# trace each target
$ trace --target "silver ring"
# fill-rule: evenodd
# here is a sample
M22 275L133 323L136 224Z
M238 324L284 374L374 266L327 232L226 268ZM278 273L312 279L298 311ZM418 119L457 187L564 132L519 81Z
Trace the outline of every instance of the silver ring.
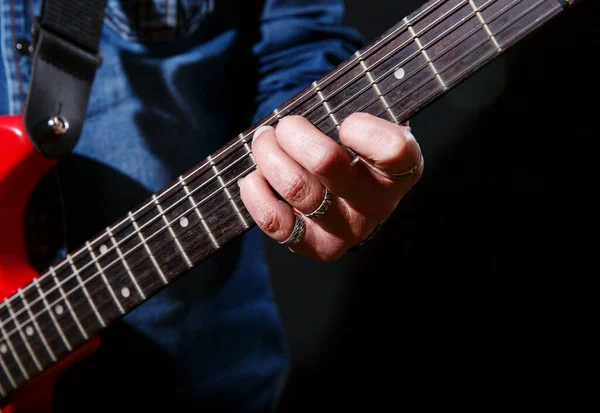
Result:
M413 167L406 171L401 173L390 173L386 171L384 171L385 174L390 177L390 178L395 180L404 178L411 175L416 172L421 165L423 160L422 152L420 150L419 152L419 157L417 161Z
M332 201L332 196L330 192L329 192L327 188L325 188L325 192L324 197L321 203L313 212L306 214L303 215L306 217L312 219L317 219L326 213Z
M285 241L279 242L282 245L289 247L293 246L300 242L305 232L305 222L302 216L295 215L295 222L294 227L291 234Z

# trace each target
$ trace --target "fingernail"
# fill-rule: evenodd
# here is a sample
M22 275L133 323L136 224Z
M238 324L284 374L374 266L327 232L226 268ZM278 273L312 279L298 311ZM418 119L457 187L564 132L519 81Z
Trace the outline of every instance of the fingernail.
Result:
M245 178L243 177L239 178L237 181L238 187L241 187L242 180Z
M268 130L273 129L273 127L269 126L261 126L255 131L253 137L253 141L254 141L264 132Z

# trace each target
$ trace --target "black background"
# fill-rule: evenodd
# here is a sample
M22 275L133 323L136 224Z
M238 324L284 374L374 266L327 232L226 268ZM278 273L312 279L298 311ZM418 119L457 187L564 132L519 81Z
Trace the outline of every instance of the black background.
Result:
M294 254L267 240L273 272L273 284L290 343L293 364L279 412L356 408L459 407L464 408L568 406L588 401L596 373L592 368L591 336L597 328L595 300L596 258L596 194L598 121L600 1L587 0L516 45L410 121L426 160L425 175L402 203L375 240L364 249L332 263L318 263ZM421 1L347 0L347 21L371 40L418 7Z

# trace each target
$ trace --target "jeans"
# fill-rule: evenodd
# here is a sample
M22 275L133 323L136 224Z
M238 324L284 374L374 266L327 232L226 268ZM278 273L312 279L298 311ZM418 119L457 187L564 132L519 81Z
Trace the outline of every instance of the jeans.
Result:
M228 0L109 0L100 47L104 58L94 82L83 132L74 152L43 179L31 198L26 227L31 260L40 271L96 234L210 154L250 125L346 58L363 42L359 34L341 25L344 4L341 0L270 1ZM269 411L275 407L289 369L289 351L273 294L260 231L255 227L103 332L101 350L64 373L56 389L55 411L81 411L81 406L115 410L115 406L150 409L168 408L174 411L199 411L200 407L218 411ZM19 114L26 99L31 60L25 48L15 48L15 44L31 41L30 26L39 8L38 0L0 0L0 113Z

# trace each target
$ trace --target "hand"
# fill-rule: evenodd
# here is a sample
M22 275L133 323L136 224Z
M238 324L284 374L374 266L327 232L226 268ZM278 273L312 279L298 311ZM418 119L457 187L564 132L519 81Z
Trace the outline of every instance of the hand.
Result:
M339 135L342 143L360 155L360 161L356 162L352 154L319 130L303 117L291 116L281 119L276 127L261 127L254 134L252 145L253 154L258 168L240 182L241 199L256 223L268 236L281 243L289 238L295 226L296 215L305 229L297 243L289 246L290 250L321 261L331 261L339 258L349 249L364 240L380 222L389 216L402 198L419 180L424 167L420 147L407 126L401 126L365 113L357 113L348 117L340 126ZM316 220L302 215L315 211L322 203L327 190L331 193L331 201L325 213ZM391 175L411 171L403 176L395 178Z

